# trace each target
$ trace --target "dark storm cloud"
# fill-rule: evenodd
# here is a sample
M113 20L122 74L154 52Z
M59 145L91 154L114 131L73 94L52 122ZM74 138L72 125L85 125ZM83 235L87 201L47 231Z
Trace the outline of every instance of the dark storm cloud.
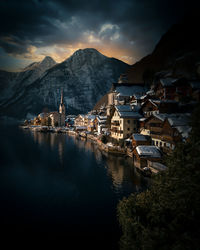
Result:
M88 36L92 34L91 41L99 39L103 42L108 43L115 43L119 46L127 46L127 48L134 51L136 59L151 51L160 37L171 25L179 20L192 6L192 2L176 0L162 0L128 0L86 1L82 0L76 1L53 0L49 1L35 0L30 1L24 0L1 0L0 5L0 21L1 25L0 34L0 45L7 53L14 54L22 54L28 52L30 46L34 46L38 48L45 46L50 46L56 44L71 44L82 41ZM113 26L102 26L108 24Z

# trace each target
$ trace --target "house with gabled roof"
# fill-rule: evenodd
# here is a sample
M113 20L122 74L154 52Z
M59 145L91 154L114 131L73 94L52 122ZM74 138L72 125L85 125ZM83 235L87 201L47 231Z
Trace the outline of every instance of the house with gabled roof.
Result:
M110 111L113 105L124 105L130 102L131 97L134 95L141 95L139 96L145 95L146 91L148 90L144 85L140 84L121 83L114 83L113 82L112 87L108 94L108 100L107 111L107 115L110 116Z
M146 136L138 133L134 133L131 135L132 145L133 149L138 146L143 145L150 145L150 141L148 140Z
M150 145L141 145L136 147L133 152L134 156L134 165L137 167L143 169L141 168L147 167L147 161L156 162L160 162L162 157L161 151L158 148L158 147Z
M165 99L175 100L179 101L185 97L187 97L189 96L191 91L190 86L187 79L182 77L183 78L179 78L165 77L167 78L163 78L159 79L159 80L155 86L154 89L155 92L157 97L162 100Z
M176 92L176 86L175 88L174 84L178 79L173 78L169 77L167 78L161 78L156 85L154 89L157 98L158 97L160 99L169 99L174 100L175 90Z
M82 114L80 114L75 118L74 122L74 126L76 127L80 126L83 127L83 126L87 128L87 124L85 120L86 118L86 116Z
M161 138L160 138L162 143L161 143L160 147L162 147L163 151L167 153L174 149L177 143L187 140L191 131L191 127L189 126L190 114L186 113L181 113L183 114L172 114L166 117L163 123Z
M190 118L190 114L186 113L176 113L172 114L155 114L145 120L143 129L141 127L140 133L151 136L152 144L160 148L166 153L168 153L172 151L175 147L177 143L182 141L187 140L188 137L191 130L191 128L188 124Z
M98 115L97 117L96 115L95 122L95 126L96 130L99 135L103 133L104 130L105 132L105 128L106 130L108 126L107 125L107 116L103 115L105 116Z
M140 132L141 134L150 136L154 145L159 146L160 134L161 136L162 131L162 127L166 117L167 117L167 114L154 114L152 115L146 119L145 120L143 123L144 124L143 127L140 128Z
M132 133L137 133L139 128L139 120L142 116L137 112L139 111L134 111L130 105L117 105L116 104L114 113L111 119L111 137L112 137L119 140L120 139L122 139L129 138Z
M90 133L91 132L95 129L95 121L96 115L88 114L85 116L84 122L87 127L87 129Z
M141 112L142 110L144 116L147 117L149 117L154 114L165 113L172 113L177 111L178 109L178 102L173 100L164 100L152 99L148 99L142 104L141 108Z

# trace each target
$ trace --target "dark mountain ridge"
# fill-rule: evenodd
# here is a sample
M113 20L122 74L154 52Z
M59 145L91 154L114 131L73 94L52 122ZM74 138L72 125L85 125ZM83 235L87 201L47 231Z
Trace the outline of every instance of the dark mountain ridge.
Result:
M128 69L127 74L128 82L138 83L147 82L147 83L151 82L153 75L157 72L163 70L170 72L175 77L179 77L181 76L189 78L194 78L198 77L197 68L200 61L200 38L198 34L199 24L199 18L195 15L184 19L180 22L172 26L161 38L159 42L156 46L152 53L143 58L138 62L133 65Z

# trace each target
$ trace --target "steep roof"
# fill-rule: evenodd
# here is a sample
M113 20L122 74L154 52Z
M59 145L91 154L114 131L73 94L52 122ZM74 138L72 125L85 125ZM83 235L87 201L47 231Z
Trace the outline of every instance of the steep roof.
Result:
M166 118L167 118L169 123L170 123L170 125L174 127L177 126L183 126L188 125L190 118L191 115L188 113L176 113L172 114L168 114Z
M174 78L161 78L160 81L162 85L162 86L166 87L170 87L174 85L172 84L178 80Z
M159 150L156 146L138 146L137 145L136 150L139 156L149 158L161 158L161 154Z
M176 114L169 114L166 118L171 126L174 128L176 128L181 135L183 139L185 139L189 137L189 133L191 132L191 127L189 125L190 118L191 114L187 113L178 113Z
M97 117L94 115L87 115L86 118L88 118L89 120L93 120Z
M132 107L129 105L116 105L115 107L118 112L120 117L125 118L139 118L143 117L136 111L133 111Z
M107 119L107 117L105 116L97 116L97 119L99 124L102 123L106 123Z
M162 121L164 121L168 116L168 114L164 113L161 113L157 114L153 114L152 116L156 117L157 118Z
M188 138L190 133L192 129L190 126L176 126L176 128L181 135L183 139L187 139Z
M131 111L133 112L120 112L119 114L121 118L138 118L138 119L142 117L138 112Z
M133 85L129 86L116 86L115 91L116 92L120 94L118 95L125 96L133 96L135 94L141 94L141 95L145 93L146 93L147 89L147 88L140 85Z
M198 90L196 89L200 89L200 81L193 81L189 82L189 83L192 88Z
M169 103L173 104L177 104L178 102L174 100L170 100L166 99L165 100L151 99L147 99L143 104L143 105L147 103L148 101L152 103L153 105L157 107L161 104L169 104Z
M136 141L147 141L147 140L145 136L141 134L135 133L136 134L132 134L133 139Z
M129 105L117 105L114 107L118 110L116 111L123 112L131 112L132 111L132 107Z

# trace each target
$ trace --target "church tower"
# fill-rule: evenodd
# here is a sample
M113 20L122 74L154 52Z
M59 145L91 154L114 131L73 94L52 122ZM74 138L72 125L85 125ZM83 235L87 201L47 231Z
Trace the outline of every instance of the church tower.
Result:
M61 99L59 107L59 119L60 117L59 122L59 126L65 126L65 121L66 117L65 113L66 111L65 106L63 100L63 90L61 90Z
M65 116L66 109L65 111L65 106L63 102L63 90L61 90L61 99L59 108L59 112L60 114L64 114Z

